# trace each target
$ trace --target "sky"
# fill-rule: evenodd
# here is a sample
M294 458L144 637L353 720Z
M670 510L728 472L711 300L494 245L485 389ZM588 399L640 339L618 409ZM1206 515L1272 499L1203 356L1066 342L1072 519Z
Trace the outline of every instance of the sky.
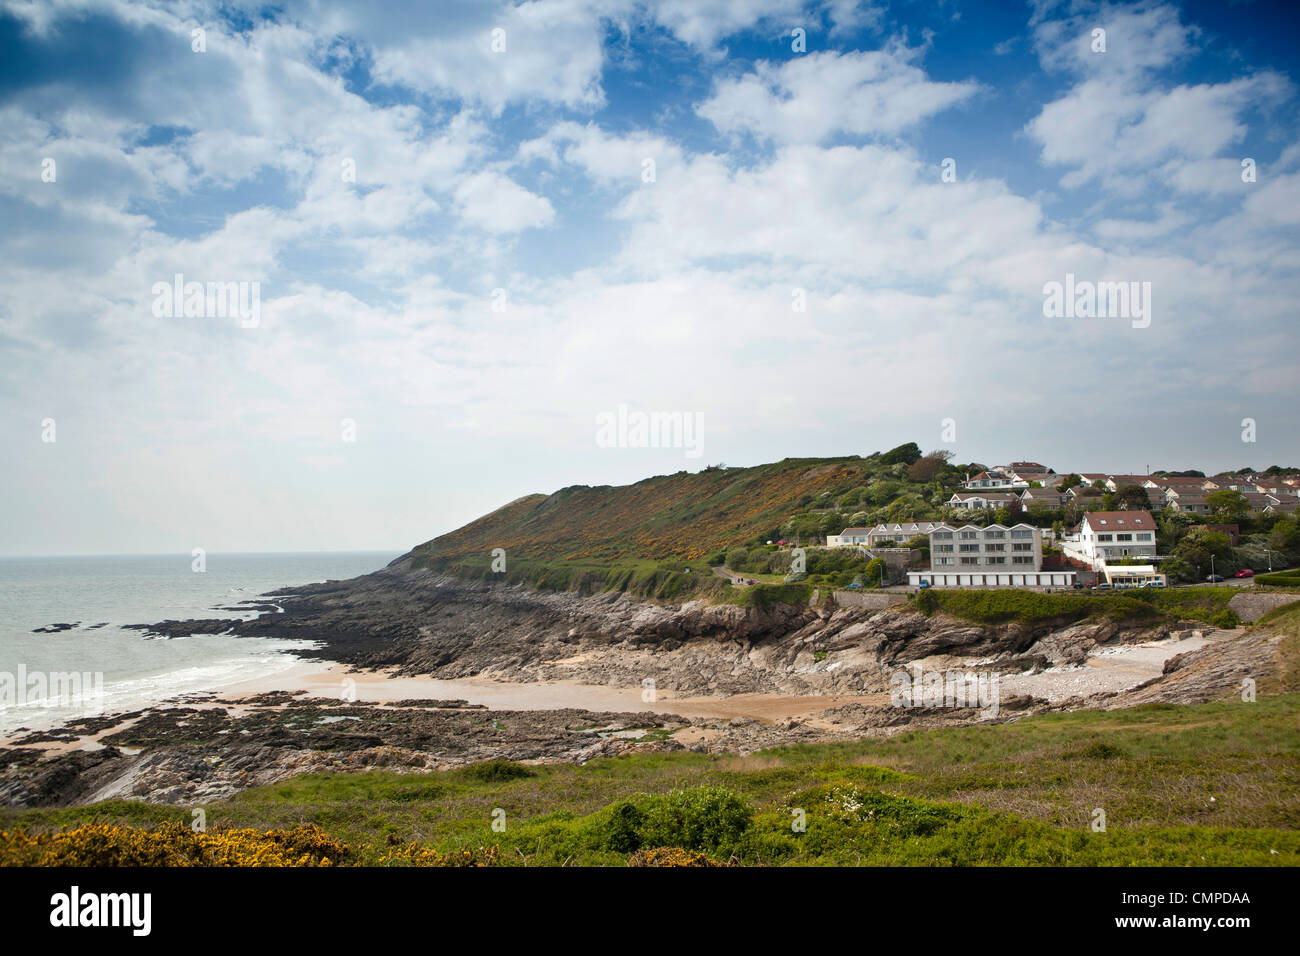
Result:
M910 441L988 465L1031 458L1061 471L1133 473L1300 464L1300 156L1294 4L764 0L595 0L241 3L0 0L0 555L405 549L525 494L792 457L864 455ZM1071 291L1071 309L1052 309L1052 283ZM1095 304L1079 291L1095 282L1116 284ZM641 430L649 415L683 429Z

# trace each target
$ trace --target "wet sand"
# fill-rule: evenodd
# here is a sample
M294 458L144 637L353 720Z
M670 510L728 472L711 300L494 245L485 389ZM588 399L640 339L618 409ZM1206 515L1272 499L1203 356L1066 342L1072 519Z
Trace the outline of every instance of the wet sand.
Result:
M770 721L791 717L803 717L849 703L879 705L888 702L887 694L803 696L776 694L744 694L727 697L677 697L669 690L643 691L639 688L621 688L564 681L521 683L497 681L479 677L450 680L392 675L389 671L352 671L344 665L325 666L311 662L270 677L227 686L220 691L223 698L232 699L268 692L306 690L309 695L343 699L345 694L360 703L380 703L408 699L462 700L497 710L548 710L568 708L618 712L650 712L719 719L741 716Z

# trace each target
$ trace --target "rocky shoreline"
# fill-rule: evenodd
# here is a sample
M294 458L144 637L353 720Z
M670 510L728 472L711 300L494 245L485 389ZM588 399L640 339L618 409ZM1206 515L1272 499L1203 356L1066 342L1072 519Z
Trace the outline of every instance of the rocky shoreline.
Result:
M766 610L697 601L662 605L611 592L584 596L457 580L410 568L400 559L386 569L357 579L287 589L249 601L265 613L251 620L166 621L140 628L161 637L219 632L317 642L300 657L441 679L488 678L518 682L565 681L619 688L655 687L676 697L746 695L877 695L777 719L692 717L658 711L635 713L577 709L491 710L459 700L410 699L371 704L281 692L228 700L204 696L124 714L84 719L55 730L16 736L0 751L0 803L13 807L68 805L122 797L168 803L202 803L304 772L388 768L401 771L435 770L491 759L580 762L627 752L680 749L744 754L769 746L885 735L908 729L1014 720L1026 714L1160 699L1167 678L1181 703L1229 694L1245 671L1258 675L1269 668L1273 645L1265 634L1246 641L1221 639L1166 663L1164 671L1131 691L1086 693L1065 703L1027 694L1003 693L996 714L970 707L899 707L889 704L890 677L902 668L1032 676L1063 668L1083 673L1096 655L1161 641L1177 643L1179 627L1133 627L1105 620L977 625L896 605L885 609L774 606Z

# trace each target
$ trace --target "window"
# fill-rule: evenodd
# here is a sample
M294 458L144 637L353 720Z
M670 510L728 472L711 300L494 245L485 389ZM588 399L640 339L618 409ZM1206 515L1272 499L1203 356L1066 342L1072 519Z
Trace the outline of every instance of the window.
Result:
M1012 561L1013 564L1018 564L1022 565L1027 564L1032 564L1033 560L1032 557L1024 556L1013 556Z
M954 546L950 544L944 545L935 545L934 550L940 553L952 553Z
M1013 551L1021 552L1028 551L1032 551L1033 547L1032 543L1014 543L1012 546Z
M1006 557L990 557L986 560L988 564L1006 564Z
M933 537L937 540L942 540L949 541L953 539L953 532L934 532Z
M979 531L960 531L960 537L965 540L970 540L977 539L979 535Z
M962 565L979 565L979 557L961 557L960 561Z
M1028 529L1013 529L1010 536L1014 539L1021 538L1019 539L1032 538L1033 536L1033 531Z
M1150 542L1152 539L1152 533L1141 533L1137 535L1137 540L1140 541Z
M961 544L958 549L962 552L979 552L979 544Z
M985 550L991 552L1000 552L1005 551L1006 546L1003 544L986 544Z
M1111 542L1113 539L1113 535L1109 534L1097 534L1097 540L1101 542Z
M1003 539L1005 536L1005 532L998 530L988 530L985 534L985 539Z
M951 565L954 563L954 559L950 557L943 557L939 558L936 558L933 563L937 565Z
M1116 535L1116 541L1127 542L1133 540L1133 535L1121 533Z

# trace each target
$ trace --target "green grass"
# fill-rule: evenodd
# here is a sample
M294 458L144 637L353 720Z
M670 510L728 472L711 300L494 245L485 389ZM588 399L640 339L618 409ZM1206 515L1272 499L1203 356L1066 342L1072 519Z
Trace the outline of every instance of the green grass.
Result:
M1255 583L1260 585L1290 588L1300 587L1300 572L1285 572L1283 573L1274 573L1258 574L1253 579Z
M1034 716L1009 724L911 732L891 738L779 748L744 757L683 752L638 754L574 765L521 766L500 760L439 773L310 773L206 806L209 827L282 828L312 822L359 849L361 862L375 862L391 846L415 842L445 851L496 844L507 864L623 864L630 849L673 844L752 864L841 864L1300 865L1300 693L1194 706L1150 705L1129 709ZM0 828L61 827L92 820L154 827L168 820L190 820L189 809L119 801L80 808L0 812ZM1095 834L1089 827L1096 807L1107 814L1107 832ZM505 811L506 832L493 832L491 824L495 811ZM801 809L807 831L790 828Z
M1014 621L1027 624L1068 623L1091 617L1138 623L1148 621L1153 624L1184 619L1199 621L1219 627L1233 627L1240 623L1236 614L1227 605L1234 592L1226 588L1132 589L1119 593L1089 594L1051 594L1010 588L985 590L924 589L910 599L915 606L927 614L943 613L976 623L993 624Z

